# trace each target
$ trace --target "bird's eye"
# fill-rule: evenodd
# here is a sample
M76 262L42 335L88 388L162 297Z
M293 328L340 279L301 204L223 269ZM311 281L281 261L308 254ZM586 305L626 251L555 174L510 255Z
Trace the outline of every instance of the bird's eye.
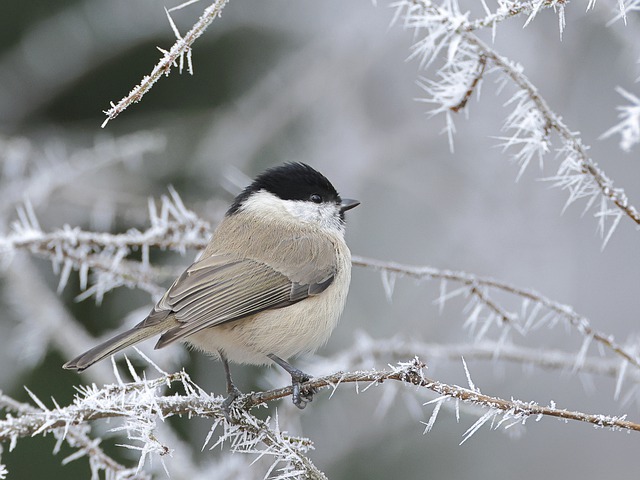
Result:
M321 196L317 194L313 194L310 196L310 200L315 203L321 203L323 200Z

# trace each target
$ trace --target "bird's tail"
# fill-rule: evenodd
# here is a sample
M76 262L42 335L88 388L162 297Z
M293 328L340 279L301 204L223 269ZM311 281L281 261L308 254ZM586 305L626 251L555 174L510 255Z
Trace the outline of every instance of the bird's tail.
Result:
M66 369L82 371L99 361L125 348L138 343L167 329L163 321L157 324L149 326L142 323L129 330L117 335L97 346L89 350L64 364L62 368Z

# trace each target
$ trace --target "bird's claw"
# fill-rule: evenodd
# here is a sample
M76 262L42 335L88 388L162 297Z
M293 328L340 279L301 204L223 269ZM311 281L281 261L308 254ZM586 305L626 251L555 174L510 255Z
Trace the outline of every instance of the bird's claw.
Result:
M234 384L228 390L228 395L222 403L221 408L226 419L229 424L234 422L231 416L231 407L237 398L243 394Z
M313 401L313 397L316 392L317 394L317 389L313 387L303 387L302 383L306 382L312 378L307 375L297 377L292 377L292 382L293 392L292 397L293 403L296 407L300 409L304 409L308 403Z

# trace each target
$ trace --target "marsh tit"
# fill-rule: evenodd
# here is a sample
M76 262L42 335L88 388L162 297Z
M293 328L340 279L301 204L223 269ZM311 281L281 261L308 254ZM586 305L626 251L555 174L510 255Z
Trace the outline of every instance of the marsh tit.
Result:
M177 278L145 319L134 327L93 348L65 364L63 368L81 371L110 355L153 336L160 335L155 349L180 341L219 358L225 367L228 395L223 406L226 410L240 393L232 381L228 362L261 365L274 362L291 374L293 389L293 404L304 409L314 392L301 390L300 385L311 377L286 362L291 356L313 352L325 343L336 325L344 307L351 278L351 254L344 240L346 211L360 204L357 200L342 199L327 178L306 164L289 163L266 170L236 197L199 259Z

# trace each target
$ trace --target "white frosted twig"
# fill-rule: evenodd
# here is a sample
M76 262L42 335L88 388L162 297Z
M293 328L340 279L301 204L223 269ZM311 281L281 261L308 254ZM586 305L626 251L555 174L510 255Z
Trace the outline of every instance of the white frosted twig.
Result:
M491 12L485 5L485 17L478 19L469 21L465 27L467 31L471 32L483 28L491 28L494 36L496 31L497 24L514 17L521 16L527 16L526 25L534 19L542 8L551 8L563 6L564 0L557 1L551 0L537 0L523 1L499 0L495 11Z
M85 424L78 425L67 425L62 428L53 428L48 430L53 434L57 441L54 453L58 451L63 440L77 451L66 457L62 463L66 464L83 457L88 457L94 478L98 478L97 474L103 470L108 478L109 475L122 480L135 478L140 480L151 479L151 476L141 472L136 472L136 469L128 468L114 460L101 449L99 439L93 439L88 435L89 427ZM19 402L0 392L0 410L11 414L15 419L26 418L32 415L42 415L43 409L34 407L28 404ZM17 437L11 436L11 442L17 441ZM10 419L3 422L10 422Z
M313 364L320 370L334 368L338 366L349 369L369 368L377 363L411 357L415 355L428 360L443 360L458 362L462 356L467 360L486 361L494 361L498 359L502 361L549 370L557 370L571 372L576 366L576 354L557 350L534 348L511 344L501 345L497 342L485 340L481 342L458 344L429 343L398 337L387 339L373 339L364 333L360 333L349 349L328 358L316 357ZM599 356L586 356L582 361L578 369L580 373L594 374L609 377L617 380L616 391L619 397L623 379L627 379L640 384L640 370L628 370L628 361L612 358L603 358Z
M418 279L426 279L445 280L463 285L468 293L479 302L486 306L490 311L497 315L504 324L508 324L520 329L525 328L533 320L528 320L523 323L518 323L513 315L506 312L483 292L482 288L496 289L540 305L561 318L585 337L590 337L595 342L623 358L635 367L640 369L640 358L631 350L619 344L614 340L613 336L597 330L591 326L587 318L577 313L568 305L557 302L548 298L534 290L521 288L490 278L477 276L469 273L438 269L426 266L422 267L382 261L358 256L352 256L353 265L385 271Z
M143 232L133 228L122 234L96 233L66 226L61 229L47 233L42 231L33 212L28 205L18 209L18 218L9 234L0 238L0 256L11 258L20 249L51 259L55 271L60 273L59 290L63 289L72 270L80 272L81 286L85 291L80 298L96 295L98 302L107 291L123 285L143 289L156 298L164 292L154 281L155 273L148 264L148 248L170 249L183 253L189 248L204 248L210 234L210 224L185 207L177 192L170 188L170 196L162 196L160 213L154 203L150 202L151 227ZM126 259L132 251L142 248L143 262L130 261ZM88 287L88 275L90 271L96 274L92 285Z
M142 246L181 249L191 248L200 249L205 248L209 235L209 225L184 207L174 191L172 200L164 197L162 211L158 214L153 203L150 212L152 227L143 233L132 229L126 234L114 234L84 232L77 229L67 229L49 234L40 233L31 222L25 220L18 226L17 236L0 239L0 246L5 245L4 251L22 247L49 257L59 262L65 259L71 260L76 268L86 267L101 271L112 277L104 281L110 281L112 286L133 285L146 290L156 296L162 293L162 289L151 282L149 269L144 263L120 260L115 265L110 257L114 250L124 252L120 256L125 256L129 249ZM489 278L480 277L469 273L406 265L354 256L353 265L376 269L384 272L387 284L385 290L389 296L392 291L390 286L396 275L405 275L420 279L437 279L461 284L463 288L447 293L448 297L468 293L495 315L504 324L513 326L522 332L526 332L534 321L540 307L544 307L566 321L582 334L611 350L639 369L640 361L635 353L616 343L612 336L592 328L586 318L578 314L569 306L552 300L533 290L520 288ZM535 312L521 322L488 296L486 288L500 290L536 304ZM87 290L88 294L103 294L104 286L97 292L95 286ZM105 257L92 253L92 249L108 252ZM469 319L480 312L478 305ZM445 298L440 298L440 308L444 305ZM174 223L173 216L177 216ZM57 248L50 247L57 244Z
M438 72L439 80L422 81L430 96L427 101L441 105L432 111L445 113L449 135L453 132L451 112L457 111L456 97L463 107L474 88L480 88L479 74L473 60L482 58L496 71L512 82L519 89L512 99L517 105L504 127L511 134L503 140L503 146L519 148L514 156L521 166L521 172L535 155L542 161L542 156L550 150L550 132L558 133L562 146L560 152L563 160L560 164L557 175L552 178L554 185L569 192L568 204L580 198L587 198L587 210L599 198L603 199L596 214L599 219L600 230L606 244L621 217L626 216L640 226L640 213L630 202L623 189L614 186L612 181L605 173L587 154L587 148L577 133L570 130L551 108L523 72L522 68L501 55L472 33L474 29L484 26L495 26L497 21L502 21L515 15L528 14L531 20L542 7L558 7L559 16L563 17L564 0L537 0L511 13L503 11L498 15L491 15L489 20L477 24L468 20L468 13L461 13L457 0L448 0L438 5L429 0L403 0L395 4L406 28L414 29L419 38L413 46L412 56L421 58L421 66L426 67L435 61L442 52L448 52L444 65ZM514 2L501 2L500 8L508 8ZM606 218L611 218L609 229L603 227Z
M602 196L612 203L622 212L640 226L640 213L629 201L623 189L614 187L613 182L597 164L587 155L587 150L578 134L567 127L558 115L553 112L544 99L539 93L535 87L521 71L509 61L497 53L474 35L466 35L466 40L475 45L523 91L524 91L535 106L536 110L545 120L545 129L549 131L553 130L561 136L568 162L577 162L577 166L569 172L561 172L566 177L570 174L593 181ZM583 188L583 184L579 184L574 187L569 187L570 194ZM561 162L560 170L564 168Z
M0 245L5 252L17 248L27 248L36 253L48 256L59 263L66 259L72 261L75 268L91 268L112 276L106 280L108 286L133 285L144 289L156 296L162 293L162 289L153 284L148 277L150 271L144 262L125 261L121 258L115 264L111 258L114 252L120 252L119 257L126 256L130 249L143 246L179 249L195 248L200 250L206 246L210 232L210 226L185 207L176 192L172 190L171 197L163 197L161 213L158 213L154 203L150 203L151 228L143 232L131 230L125 234L111 234L87 232L68 228L49 234L42 233L27 214L15 227L15 236L0 238ZM447 297L456 296L466 292L491 311L504 324L513 326L522 332L526 332L537 317L540 306L545 308L562 318L582 334L611 350L639 369L640 361L635 353L616 343L612 336L592 328L586 318L578 314L569 306L552 300L533 290L519 288L496 280L477 276L469 273L406 265L354 256L352 264L382 271L385 276L385 290L388 295L392 294L392 285L397 275L405 275L420 279L435 279L462 284L461 288L448 293ZM501 290L536 304L534 312L521 322L488 296L486 288ZM97 292L95 286L87 290L88 294L103 294L104 286ZM477 305L469 319L480 312ZM93 251L106 252L104 258ZM440 308L444 305L445 298L440 298Z
M619 417L558 409L554 405L542 406L534 402L525 402L517 400L508 400L479 393L478 391L447 384L426 377L423 371L424 365L417 358L409 362L400 362L397 367L390 370L376 370L351 372L345 373L341 372L331 375L312 379L304 386L316 388L332 387L337 384L356 383L371 383L378 384L388 380L397 380L430 390L440 395L472 405L488 409L495 415L520 422L524 422L529 416L547 416L590 423L599 427L605 427L617 430L631 430L640 431L640 424L626 420L625 416ZM291 394L292 387L251 394L246 397L249 404L253 404L271 401Z
M193 26L182 38L175 28L177 39L173 46L167 51L163 51L164 55L155 66L150 74L144 77L139 85L133 88L129 94L123 98L116 104L112 103L111 108L103 112L108 116L101 126L105 127L108 122L116 117L133 103L139 102L142 98L162 75L168 75L179 59L182 66L186 54L189 66L191 63L191 46L204 32L209 25L220 15L222 10L228 2L228 0L217 0L205 9L199 19ZM169 12L166 13L170 19Z

